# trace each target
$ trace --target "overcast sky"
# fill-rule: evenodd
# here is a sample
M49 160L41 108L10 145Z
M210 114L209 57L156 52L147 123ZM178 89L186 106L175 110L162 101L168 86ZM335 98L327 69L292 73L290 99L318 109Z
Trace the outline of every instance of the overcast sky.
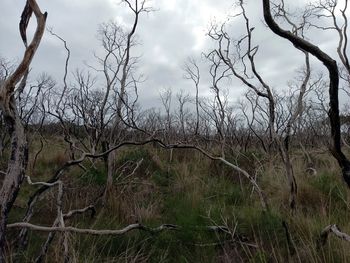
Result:
M236 14L238 10L234 8L234 1L218 0L154 0L149 2L156 11L151 13L142 15L137 31L138 37L142 45L134 51L134 55L141 55L139 71L146 76L147 80L140 87L140 101L145 109L158 104L160 91L171 87L174 94L182 89L186 92L193 93L194 88L191 82L183 78L183 72L182 68L186 60L190 56L200 59L202 52L208 52L213 43L206 34L210 24L214 21L219 22L226 21L228 16ZM67 41L72 53L69 71L73 72L76 68L85 68L84 63L94 64L94 58L93 53L99 50L99 42L96 37L96 32L100 23L114 20L129 29L131 25L132 14L126 5L117 0L65 0L49 1L37 0L43 10L48 12L47 26L51 28ZM255 27L254 34L254 41L260 48L257 58L257 67L276 90L285 88L288 81L292 79L297 69L302 66L303 55L297 51L285 40L279 39L264 26L260 0L249 0L247 7L247 14L251 19L251 24ZM23 53L23 47L18 30L19 19L25 0L0 0L0 10L4 10L0 17L0 55L10 60L19 60ZM46 33L32 65L33 70L32 79L37 73L45 71L59 81L62 79L64 62L66 54L61 42ZM330 33L319 32L312 37L314 42L334 55L336 42L335 36ZM233 38L239 38L242 33L243 25L241 19L231 19L228 29ZM241 94L248 89L235 81L230 84L229 92L231 101L237 101ZM202 80L200 84L200 94L205 97L210 95L210 83L206 74L207 66L203 64ZM305 1L301 0L285 1L301 7Z

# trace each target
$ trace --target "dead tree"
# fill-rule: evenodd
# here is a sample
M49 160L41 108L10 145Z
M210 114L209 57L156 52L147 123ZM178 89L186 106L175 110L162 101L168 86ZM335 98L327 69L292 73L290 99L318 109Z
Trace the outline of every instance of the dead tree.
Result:
M218 141L220 145L221 153L221 157L225 158L226 135L227 125L227 120L228 94L224 92L221 86L221 82L226 79L230 76L229 69L223 67L223 62L214 54L216 53L211 52L206 56L210 63L210 67L209 72L211 79L211 84L210 88L214 95L212 105L210 108L211 113L217 131L218 137Z
M186 79L190 79L194 83L196 90L195 100L196 112L196 119L195 130L194 134L198 136L199 130L199 120L200 122L199 115L200 115L199 110L199 91L200 75L200 71L196 61L194 58L189 58L185 65L184 70L185 72L184 76Z
M256 62L256 58L259 50L259 46L253 44L253 35L254 27L252 27L244 5L244 1L237 1L241 11L240 16L244 22L245 32L243 36L237 40L232 40L225 28L225 24L221 26L213 26L208 35L217 42L218 46L212 53L224 63L234 78L237 79L247 86L253 95L253 99L249 98L250 103L254 102L257 104L252 109L252 113L260 112L261 121L253 116L254 121L262 123L267 123L267 129L269 136L269 141L265 147L269 153L273 153L274 150L277 149L283 162L290 190L290 206L293 210L296 204L297 186L289 153L290 139L293 127L303 111L304 96L309 86L311 71L309 61L309 55L305 51L305 69L299 89L300 89L299 95L295 102L291 103L289 109L286 109L285 101L278 94L265 79L259 70ZM303 28L293 31L293 34L298 34ZM249 123L250 129L253 123ZM291 101L293 96L289 96ZM290 24L294 25L289 19ZM281 16L285 15L282 12Z
M177 121L179 125L180 129L180 131L178 131L178 133L183 141L188 141L187 135L187 131L189 115L189 111L186 107L186 105L190 100L190 95L188 94L184 94L184 93L183 89L180 92L176 94L176 96L178 103L178 107L176 115Z
M6 148L8 147L9 141L8 135L6 131L5 122L4 117L2 112L0 112L0 157L2 157ZM11 63L2 58L0 58L0 86L3 85L3 84L10 74L12 70L12 68Z
M173 122L172 105L172 99L173 97L172 92L170 88L168 88L161 92L159 96L163 107L164 109L164 123L163 127L164 135L163 141L164 140L168 143L170 142L173 136L172 137Z
M247 102L246 104L245 101L240 102L240 110L243 115L245 120L245 124L244 129L247 129L248 131L246 135L246 139L242 138L242 145L244 150L246 151L249 141L252 140L251 135L252 134L257 138L264 152L268 153L268 149L266 140L265 136L266 130L266 119L265 115L266 111L259 110L259 97L254 94L250 89L245 95ZM242 133L241 137L245 137Z
M132 76L132 67L134 63L131 55L131 51L134 44L133 39L137 29L139 21L140 14L151 11L152 9L146 6L146 0L141 0L143 1L136 0L133 5L130 0L124 0L124 1L132 12L134 17L132 27L130 31L126 35L126 43L124 49L123 48L124 55L123 59L118 67L120 67L121 73L118 77L119 85L119 90L117 94L116 107L116 114L114 118L111 123L112 123L109 136L108 143L110 146L115 144L116 142L120 141L118 137L119 132L123 123L122 116L122 112L125 107L127 89L130 79L135 80ZM110 189L113 182L113 176L115 172L116 152L112 151L108 156L107 167L108 165L107 174L107 181L106 190Z
M0 200L1 204L0 213L0 262L4 262L6 257L5 251L6 233L6 228L8 215L12 207L24 178L28 160L28 148L26 134L19 115L14 95L17 86L25 77L28 72L30 65L42 38L45 28L47 13L42 13L36 1L34 0L28 0L22 14L20 25L20 31L25 47L25 51L23 59L15 70L0 86L0 107L11 138L11 152L5 177L0 192ZM37 27L33 38L28 46L26 35L26 29L33 12L37 21Z
M311 54L324 64L328 71L329 75L329 106L330 106L328 114L331 127L331 133L333 144L330 149L332 154L337 161L342 170L343 177L348 186L350 187L350 162L343 152L341 145L341 139L340 120L338 91L339 93L339 72L336 60L335 60L317 46L306 40L294 34L290 31L282 29L275 21L271 13L270 0L262 0L264 17L265 21L271 30L277 35L288 40L297 48L303 51Z
M340 77L349 83L350 79L350 64L348 54L348 1L322 0L311 4L306 11L311 20L312 18L316 18L318 23L315 23L311 21L308 21L308 25L315 28L322 30L329 31L335 31L338 37L338 43L336 48L340 63L341 66ZM340 12L340 16L336 15L339 10ZM327 23L327 25L323 25L323 21ZM331 23L328 26L328 20ZM350 91L347 88L348 95Z
M296 204L297 189L297 185L296 181L287 152L288 150L281 137L279 134L279 126L277 116L277 110L278 104L276 100L276 96L271 87L263 78L256 65L255 59L259 49L259 46L253 46L253 32L254 28L250 26L250 21L246 13L243 0L238 1L245 26L245 35L236 41L234 46L236 54L236 58L231 54L235 51L232 51L233 41L225 30L225 25L212 27L209 36L218 43L218 46L212 53L220 59L225 64L232 74L232 76L239 80L251 90L260 98L266 102L267 109L265 109L258 104L259 109L266 113L268 125L269 139L269 151L270 153L276 146L279 151L284 164L290 192L290 198L289 202L291 209L294 209ZM238 70L239 65L243 68L242 72Z

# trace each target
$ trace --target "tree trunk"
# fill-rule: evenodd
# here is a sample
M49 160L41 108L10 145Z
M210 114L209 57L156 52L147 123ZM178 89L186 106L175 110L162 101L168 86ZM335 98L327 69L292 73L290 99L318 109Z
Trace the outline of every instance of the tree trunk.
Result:
M107 200L108 193L110 193L113 187L113 179L115 171L116 166L115 161L116 163L115 157L116 159L116 151L113 151L108 154L107 167L107 176L106 187L105 198L104 202L108 201Z
M10 210L17 196L20 186L23 181L28 161L28 144L24 129L16 109L14 98L12 95L10 105L11 112L5 114L7 124L9 128L11 139L11 154L8 163L7 173L0 191L0 262L5 262L6 256L5 250L6 240L6 226Z
M24 178L28 161L28 145L24 127L23 126L19 115L17 111L17 107L14 95L16 91L16 86L22 79L26 80L24 77L29 68L32 60L41 41L45 28L47 13L42 13L35 0L27 0L21 16L20 25L20 33L26 49L22 60L16 69L0 86L0 108L3 114L5 123L7 125L11 141L11 149L6 174L0 192L0 262L5 262L6 258L6 226L9 213L12 207ZM27 43L26 32L29 21L33 12L37 21L36 30L30 44Z

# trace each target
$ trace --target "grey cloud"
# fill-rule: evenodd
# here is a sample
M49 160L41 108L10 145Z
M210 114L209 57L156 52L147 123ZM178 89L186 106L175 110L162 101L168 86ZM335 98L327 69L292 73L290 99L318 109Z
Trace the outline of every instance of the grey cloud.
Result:
M153 0L152 5L157 11L142 16L138 30L138 37L142 44L134 51L134 55L141 55L139 72L146 75L148 80L140 85L140 101L146 109L158 103L159 90L169 87L173 89L174 94L182 89L193 93L194 89L191 82L183 79L182 66L188 56L193 56L203 63L201 67L202 71L201 92L202 96L207 96L210 85L210 79L207 73L208 67L200 58L202 51L207 52L214 44L209 38L205 38L206 29L216 14L226 14L216 20L224 19L225 15L237 13L233 8L233 1L191 0ZM73 71L79 67L84 67L84 60L90 64L94 63L93 51L99 51L99 42L96 38L96 31L100 23L113 19L121 22L126 26L130 26L132 15L125 5L111 0L77 0L73 1L62 0L58 1L40 1L43 10L47 10L49 15L47 24L58 34L67 40L72 53L69 70ZM264 26L262 19L261 1L249 1L246 7L248 15L251 19L251 25L255 27L254 34L254 41L261 47L256 62L259 70L273 87L277 89L285 87L287 82L295 76L295 70L301 66L303 61L303 55L299 52L288 42L277 37ZM23 48L18 31L18 24L24 1L2 0L0 6L1 10L6 10L0 18L0 55L10 59L18 60L22 56ZM46 33L33 64L33 75L45 71L54 76L58 81L62 78L64 62L66 54L61 42ZM335 56L335 43L328 33L313 31L309 37ZM244 32L244 24L236 18L232 18L229 24L229 32L233 38L239 38ZM237 98L246 90L239 81L232 81L230 91L231 98ZM296 0L294 4L303 4L305 0Z

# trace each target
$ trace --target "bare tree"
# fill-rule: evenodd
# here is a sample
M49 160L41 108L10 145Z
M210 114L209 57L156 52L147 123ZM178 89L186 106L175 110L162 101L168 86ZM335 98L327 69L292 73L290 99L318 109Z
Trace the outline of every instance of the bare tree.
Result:
M331 149L332 153L342 170L343 178L350 188L350 162L343 152L341 145L341 139L340 120L338 91L339 93L339 72L337 62L317 46L306 40L294 34L290 31L282 29L275 21L271 13L270 0L263 0L263 6L264 18L267 24L272 31L279 36L288 40L297 48L314 56L327 67L329 75L329 92L330 108L328 113L331 126L331 134L333 142Z
M195 99L196 113L195 135L198 135L199 127L199 117L200 119L199 112L199 90L200 76L200 72L199 67L195 59L193 58L189 58L185 65L184 69L185 73L184 76L186 79L190 79L194 83L196 91Z
M293 210L296 204L297 186L289 153L290 138L292 133L292 128L302 114L304 106L304 97L309 85L311 72L308 54L309 53L305 52L305 67L299 89L300 91L295 103L287 100L278 95L278 93L272 89L270 84L264 78L257 67L256 58L259 50L259 46L253 44L253 35L254 27L251 26L250 21L245 9L244 2L240 0L238 4L241 10L240 16L242 17L245 27L245 32L244 36L235 41L231 39L225 28L226 25L219 26L213 25L208 35L217 42L218 46L211 54L212 54L225 64L231 75L239 80L251 90L252 97L248 97L249 102L253 105L251 110L253 115L253 122L247 123L251 130L254 122L261 124L266 122L269 135L269 142L261 144L271 153L277 147L284 165L286 175L290 190L290 206ZM303 27L297 28L289 19L288 21L296 29L292 34L303 34ZM257 118L256 112L260 112L260 118ZM292 99L295 96L286 96ZM279 16L285 16L282 12ZM249 119L246 114L246 119ZM257 136L262 141L261 137Z
M250 90L245 94L247 102L243 101L240 102L240 109L242 112L245 119L248 131L246 136L245 143L243 142L241 143L244 144L244 149L246 149L250 140L252 140L251 133L257 138L265 152L268 153L268 143L265 137L266 130L265 126L266 118L262 117L266 112L262 110L259 110L260 103L259 102L259 96L253 96L256 94ZM244 134L239 136L244 138ZM244 140L243 138L240 140Z
M141 0L143 1L136 0L133 5L130 0L124 0L124 1L132 12L134 16L133 24L131 30L127 33L126 38L126 43L125 47L123 51L125 56L123 60L120 65L121 71L119 82L120 87L119 88L118 97L116 103L116 114L112 122L109 139L109 145L114 145L118 140L118 131L121 127L122 123L122 111L124 107L126 99L126 90L129 83L128 82L131 76L131 70L133 65L133 61L131 55L131 50L133 45L133 38L136 32L138 26L140 14L150 12L152 9L146 6L146 0ZM113 181L113 177L115 170L116 153L114 150L108 157L108 164L107 185L106 189L108 190L110 188Z
M190 100L190 95L188 94L184 94L184 91L182 90L176 95L178 102L178 111L176 115L177 115L178 122L180 125L181 132L182 136L181 136L184 141L187 141L186 130L187 130L189 113L188 108L187 110L186 105Z
M330 31L335 31L338 37L338 44L336 48L342 70L340 72L340 77L349 83L350 69L350 65L348 55L348 1L324 0L320 0L322 1L312 2L305 12L310 19L306 22L310 26L321 30ZM315 24L311 19L316 17L317 21ZM340 12L340 16L337 15L338 10Z
M165 112L165 120L163 130L165 134L164 140L165 138L168 143L171 141L172 135L173 118L172 113L172 92L170 88L164 90L160 95L161 102Z
M2 112L0 112L0 157L2 157L6 148L7 148L8 142L9 141L7 132L6 130L4 117ZM7 59L1 58L0 59L0 86L3 85L3 84L10 74L12 70L12 64L5 60Z
M47 13L42 13L36 1L34 0L28 0L22 14L20 25L21 33L25 48L24 57L14 72L9 75L0 87L0 106L11 137L11 154L8 163L7 172L0 191L0 200L1 204L0 219L0 262L5 262L5 248L6 228L8 215L16 198L24 177L26 171L28 158L28 149L25 131L20 118L13 93L15 92L17 84L26 79L26 76L29 70L29 66L35 54L44 33ZM36 31L32 40L28 46L26 36L26 28L33 12L37 20L37 24Z

